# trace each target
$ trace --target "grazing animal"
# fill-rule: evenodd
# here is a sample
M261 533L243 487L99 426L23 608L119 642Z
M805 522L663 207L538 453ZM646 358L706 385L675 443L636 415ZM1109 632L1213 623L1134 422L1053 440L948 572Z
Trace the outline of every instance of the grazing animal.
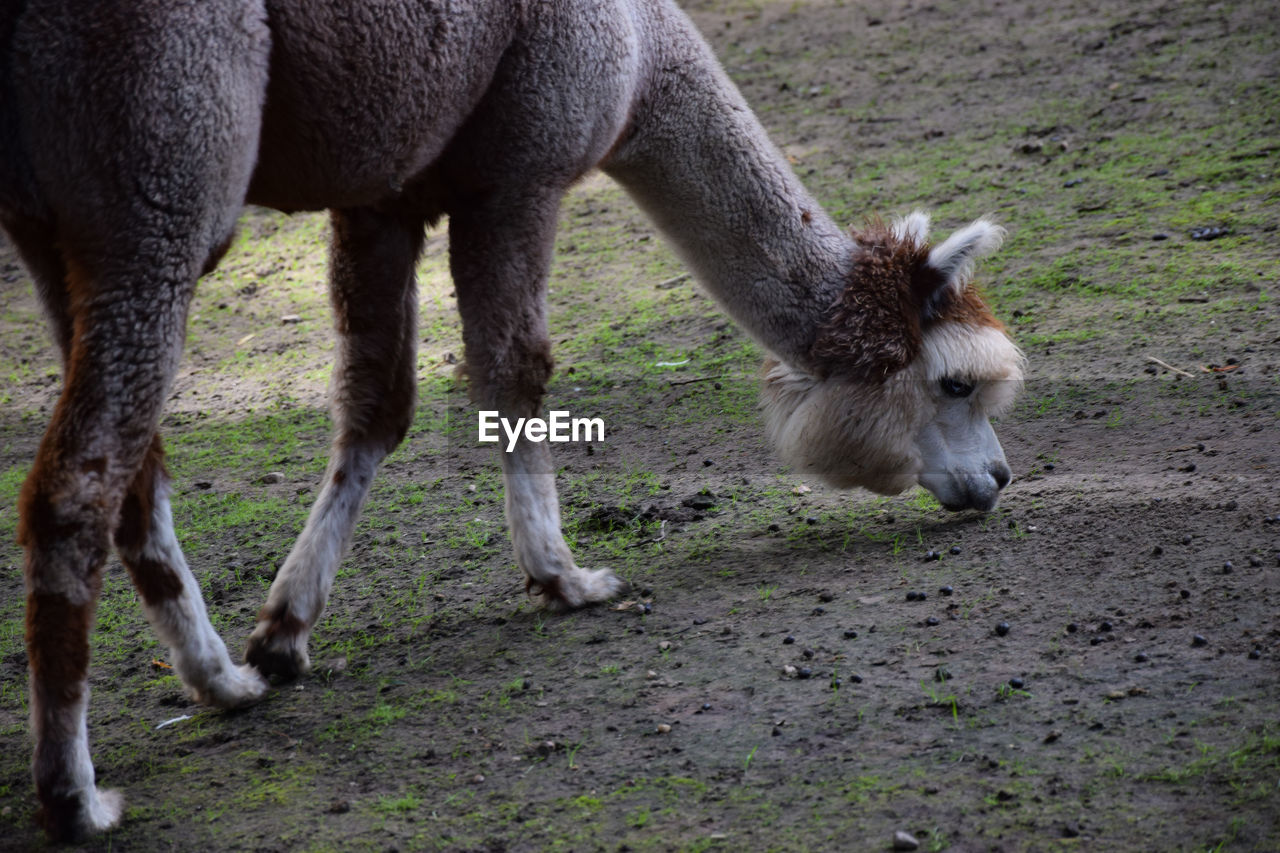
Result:
M308 668L307 644L379 461L401 441L411 421L415 390L415 266L427 224L447 215L451 263L465 339L467 376L474 401L510 420L537 415L552 368L545 299L559 201L569 186L596 166L617 180L653 219L723 308L772 354L763 376L767 428L785 459L837 485L896 492L919 481L950 508L990 508L1011 475L987 417L1006 403L1021 373L1021 356L968 283L973 260L997 247L1002 231L981 219L931 247L923 214L849 234L836 226L804 190L684 14L669 0L390 0L371 4L332 0L0 0L0 221L32 274L62 359L64 386L21 496L19 536L24 549L34 777L42 823L53 837L76 837L109 828L121 818L121 796L96 787L87 738L89 635L108 549L115 546L182 681L197 700L224 708L253 703L269 688L264 675L292 677ZM338 340L332 399L335 434L321 492L257 619L243 665L234 664L210 623L173 531L158 423L181 351L188 308L198 276L217 264L245 201L285 210L331 210L330 288ZM621 586L613 573L577 567L563 538L548 446L522 439L502 457L510 538L530 593L548 607L576 607L611 597Z

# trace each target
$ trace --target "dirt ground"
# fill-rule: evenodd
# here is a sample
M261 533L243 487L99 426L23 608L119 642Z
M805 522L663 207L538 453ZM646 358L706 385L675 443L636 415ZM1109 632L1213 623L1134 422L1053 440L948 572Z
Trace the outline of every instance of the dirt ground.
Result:
M928 206L945 229L990 212L1010 227L1010 241L984 273L995 306L1029 356L1029 380L1015 411L996 425L1016 477L993 514L948 514L919 492L888 500L806 484L769 454L754 410L756 349L687 283L651 228L617 190L594 177L567 199L552 296L560 368L550 399L605 415L608 440L562 454L565 526L584 566L614 566L633 586L622 601L565 616L544 615L527 604L503 529L496 456L466 439L474 417L451 373L459 348L441 232L432 233L423 265L422 416L383 472L311 648L314 671L243 713L210 712L183 699L116 563L110 567L95 641L90 737L100 783L126 793L124 824L84 850L886 850L902 830L927 850L1280 850L1280 314L1277 310L1280 77L1278 18L1268 2L780 2L696 0L684 3L795 168L840 221ZM180 533L221 634L238 655L271 577L301 525L324 463L327 336L323 299L323 219L249 212L240 244L203 287L167 422ZM26 720L21 564L12 502L57 394L57 370L25 275L0 248L0 601L0 849L37 849Z

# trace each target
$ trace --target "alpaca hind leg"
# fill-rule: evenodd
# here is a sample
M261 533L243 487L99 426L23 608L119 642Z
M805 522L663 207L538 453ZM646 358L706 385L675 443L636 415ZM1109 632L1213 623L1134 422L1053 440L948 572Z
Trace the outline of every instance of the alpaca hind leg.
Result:
M496 411L513 423L517 418L538 416L552 366L545 302L559 192L530 199L491 198L450 214L451 265L464 326L467 377L472 398L481 409ZM563 537L551 455L545 443L532 443L522 434L511 451L502 450L506 513L516 561L526 576L526 588L534 599L550 609L574 608L611 598L625 586L609 569L587 570L577 566Z
M114 537L116 548L142 599L144 612L160 640L171 649L174 668L194 700L217 707L234 708L254 703L265 695L269 684L251 667L234 665L223 642L210 623L197 581L188 567L174 532L163 452L158 434L153 440L124 499Z
M33 767L42 823L53 838L78 837L110 827L120 817L120 796L96 789L87 735L89 639L105 561L127 488L135 479L152 437L182 341L182 322L194 280L194 265L166 282L155 283L162 260L145 258L138 263L138 289L86 273L83 267L69 265L68 287L78 305L64 388L21 495L19 537L26 551L27 629L32 725L36 745Z
M5 223L12 236L31 242L21 253L31 264L64 354L64 385L19 501L19 538L24 548L33 768L40 818L51 837L70 839L109 828L120 819L121 798L97 788L88 743L89 639L105 561L126 495L147 455L180 356L188 306L200 268L233 227L255 159L268 49L266 26L250 14L231 16L218 4L103 4L91 17L67 4L52 4L22 19L30 27L25 51L12 51L19 107L29 107L24 154L46 216L38 223ZM43 228L52 242L42 247L29 241ZM29 50L47 32L59 38Z
M248 644L246 660L262 672L288 680L309 669L308 638L324 608L333 580L380 461L401 442L411 422L416 385L416 294L414 266L424 238L424 219L411 215L401 216L362 210L334 211L330 266L330 290L339 342L331 389L335 435L323 485L303 531L277 575Z

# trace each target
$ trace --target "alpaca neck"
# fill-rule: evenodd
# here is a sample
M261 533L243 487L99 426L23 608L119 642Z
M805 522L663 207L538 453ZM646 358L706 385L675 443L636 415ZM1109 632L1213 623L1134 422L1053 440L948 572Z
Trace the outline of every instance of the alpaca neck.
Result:
M630 193L673 244L681 257L723 308L761 344L796 367L809 368L809 350L818 326L847 283L854 250L852 240L822 210L808 194L682 12L661 8L651 20L644 74L633 109L630 128L603 169Z

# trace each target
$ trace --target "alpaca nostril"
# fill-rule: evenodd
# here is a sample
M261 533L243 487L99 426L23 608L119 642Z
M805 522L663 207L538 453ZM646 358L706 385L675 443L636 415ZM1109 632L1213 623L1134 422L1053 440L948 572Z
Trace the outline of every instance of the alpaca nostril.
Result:
M1010 468L1005 462L1001 461L991 466L990 473L995 481L998 490L1001 490L1007 486L1012 478L1012 473Z

